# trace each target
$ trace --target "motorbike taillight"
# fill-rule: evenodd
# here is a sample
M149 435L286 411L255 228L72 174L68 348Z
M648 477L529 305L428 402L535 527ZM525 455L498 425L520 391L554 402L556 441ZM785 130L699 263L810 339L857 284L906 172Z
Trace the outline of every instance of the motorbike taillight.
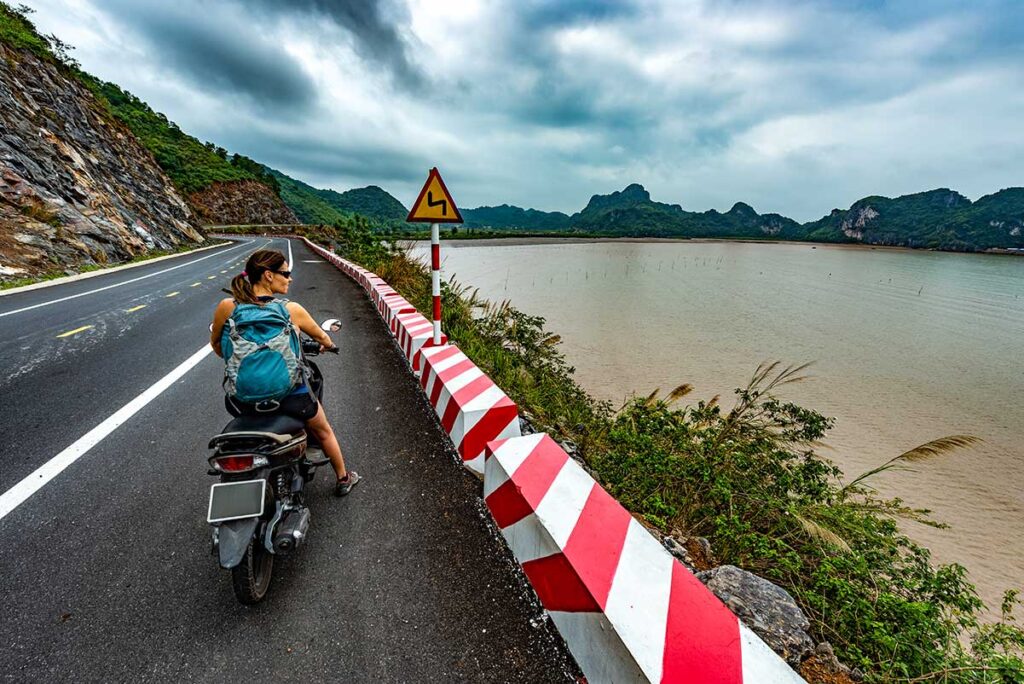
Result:
M222 472L242 472L267 464L267 459L262 456L257 456L253 454L235 454L218 457L214 459L215 467Z

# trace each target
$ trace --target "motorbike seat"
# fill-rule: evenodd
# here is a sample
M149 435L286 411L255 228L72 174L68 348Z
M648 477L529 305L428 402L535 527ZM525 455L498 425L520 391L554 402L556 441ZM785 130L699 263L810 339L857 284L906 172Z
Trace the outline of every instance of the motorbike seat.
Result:
M282 444L294 439L305 430L305 425L302 421L290 416L279 414L267 414L263 415L242 415L235 418L228 423L219 434L212 439L209 446L213 448L222 443L243 438L255 438Z

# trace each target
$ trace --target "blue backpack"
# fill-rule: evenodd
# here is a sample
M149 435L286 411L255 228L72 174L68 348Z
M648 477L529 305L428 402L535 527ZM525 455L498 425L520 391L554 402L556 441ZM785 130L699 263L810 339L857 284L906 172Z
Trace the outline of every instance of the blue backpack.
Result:
M222 349L226 363L224 386L229 397L248 403L280 400L292 392L304 379L300 359L300 342L286 307L287 300L276 299L264 304L238 303L226 323L222 337Z

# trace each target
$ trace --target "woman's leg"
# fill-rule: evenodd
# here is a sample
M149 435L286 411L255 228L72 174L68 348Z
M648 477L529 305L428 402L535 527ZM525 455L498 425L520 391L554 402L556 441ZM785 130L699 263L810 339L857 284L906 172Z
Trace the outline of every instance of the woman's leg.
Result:
M347 475L345 462L335 435L326 418L322 405L318 403L316 415L306 422L307 427L312 430L320 444L324 453L330 461L336 473L338 479L344 479Z

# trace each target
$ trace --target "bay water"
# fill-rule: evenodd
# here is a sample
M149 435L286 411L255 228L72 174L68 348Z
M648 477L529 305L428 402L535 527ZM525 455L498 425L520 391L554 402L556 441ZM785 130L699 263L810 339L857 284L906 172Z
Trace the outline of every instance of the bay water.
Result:
M881 493L933 511L934 518L951 526L944 530L906 522L904 530L932 550L935 560L965 564L985 601L995 607L1004 589L1024 585L1024 257L802 244L694 241L453 240L442 243L443 272L492 301L508 300L523 312L546 317L548 329L562 336L562 348L582 384L593 396L620 404L629 396L691 383L696 389L686 400L720 395L725 409L732 405L734 388L745 385L760 361L813 362L810 381L784 387L780 397L837 418L822 453L840 466L848 480L919 444L949 434L970 434L985 440L981 445L914 465L914 472L885 472L872 481ZM415 244L414 253L425 257L429 245Z

